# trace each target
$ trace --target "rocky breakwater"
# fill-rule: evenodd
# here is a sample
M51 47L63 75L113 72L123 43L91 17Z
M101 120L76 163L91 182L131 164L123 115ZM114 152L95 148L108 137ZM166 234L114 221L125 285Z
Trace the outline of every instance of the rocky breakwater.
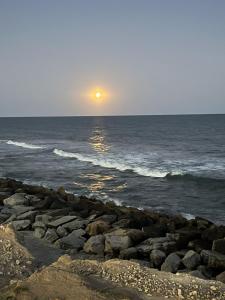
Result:
M117 258L136 261L146 266L167 272L178 273L186 273L204 279L218 280L225 283L225 226L218 226L207 220L198 217L189 221L181 216L171 216L151 211L141 211L137 209L118 206L111 202L105 204L98 200L75 196L66 192L62 187L56 191L43 187L27 185L11 179L0 179L0 224L11 224L15 231L32 231L34 238L41 239L71 254L90 254L102 259Z

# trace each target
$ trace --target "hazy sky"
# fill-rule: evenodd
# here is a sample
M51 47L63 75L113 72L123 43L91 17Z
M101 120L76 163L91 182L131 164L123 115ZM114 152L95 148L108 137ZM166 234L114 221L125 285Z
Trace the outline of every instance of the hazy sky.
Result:
M153 114L208 113L225 113L225 0L219 0L107 0L26 0L0 0L0 116L75 115ZM109 95L101 105L97 104L85 95L98 86L106 90Z

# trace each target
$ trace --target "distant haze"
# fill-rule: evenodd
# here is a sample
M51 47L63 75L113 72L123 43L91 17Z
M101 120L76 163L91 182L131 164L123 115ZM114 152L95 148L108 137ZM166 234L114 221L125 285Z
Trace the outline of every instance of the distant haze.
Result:
M0 116L96 115L157 114L220 113L225 113L225 1L193 0L186 1L180 0L165 1L161 0L67 0L24 0L16 1L0 0ZM103 89L110 95L101 104L97 104L86 96L95 86Z

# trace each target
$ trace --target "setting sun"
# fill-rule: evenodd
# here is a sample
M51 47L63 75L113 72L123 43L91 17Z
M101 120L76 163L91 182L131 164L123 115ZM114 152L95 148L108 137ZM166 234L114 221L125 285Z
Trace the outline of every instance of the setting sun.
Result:
M95 97L98 99L100 99L102 96L101 92L96 92Z

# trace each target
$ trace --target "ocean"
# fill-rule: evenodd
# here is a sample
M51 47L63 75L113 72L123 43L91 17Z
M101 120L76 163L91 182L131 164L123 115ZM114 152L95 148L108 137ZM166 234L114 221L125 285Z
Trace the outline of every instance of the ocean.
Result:
M217 223L225 223L225 115L182 115L178 116L135 116L101 117L50 117L28 118L0 118L0 177L8 177L35 184L56 188L63 185L66 190L76 194L94 197L105 201L113 201L117 204L135 207L142 209L151 209L172 214L180 213L188 218L199 216L209 219Z

